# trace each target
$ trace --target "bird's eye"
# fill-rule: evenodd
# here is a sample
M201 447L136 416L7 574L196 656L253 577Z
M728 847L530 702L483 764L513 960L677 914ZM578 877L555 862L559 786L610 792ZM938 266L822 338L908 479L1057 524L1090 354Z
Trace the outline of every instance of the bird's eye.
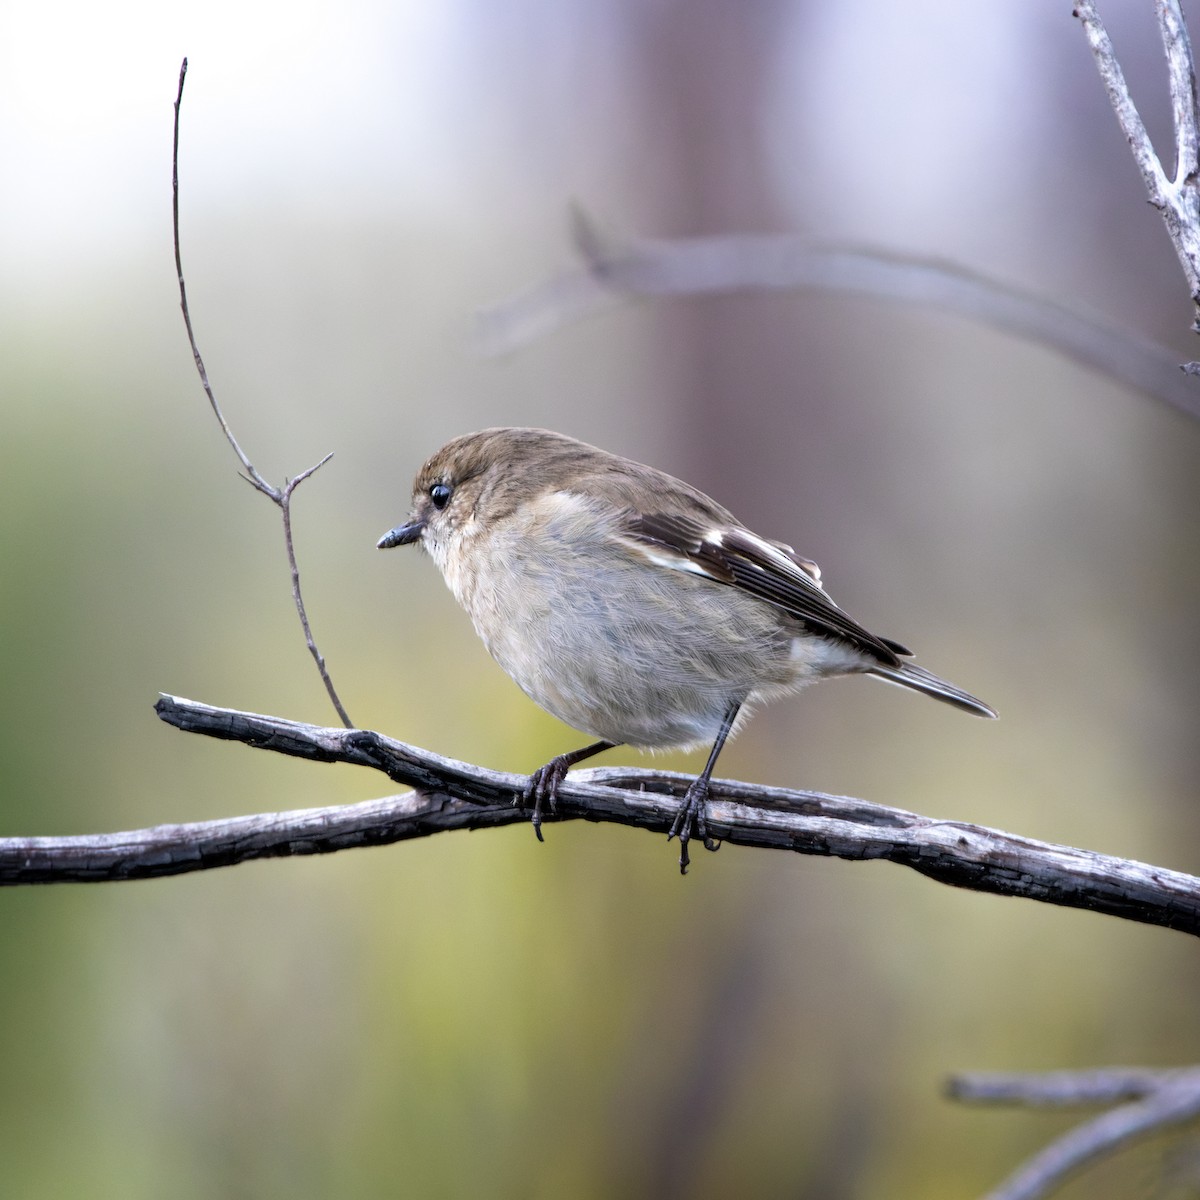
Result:
M447 483L436 483L430 487L429 492L430 499L437 510L443 510L448 504L452 494L452 489Z

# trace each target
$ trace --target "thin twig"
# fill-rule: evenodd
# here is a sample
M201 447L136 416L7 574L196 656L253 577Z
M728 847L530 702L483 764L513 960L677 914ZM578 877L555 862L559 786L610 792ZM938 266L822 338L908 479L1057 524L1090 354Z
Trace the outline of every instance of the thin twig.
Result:
M998 1187L987 1194L984 1200L1040 1200L1087 1166L1112 1155L1136 1140L1200 1118L1200 1068L1180 1068L1157 1071L1118 1068L1035 1075L966 1075L952 1080L949 1091L954 1098L980 1103L1019 1104L1042 1107L1121 1102L1115 1108L1070 1130L1028 1161Z
M180 68L177 93L174 105L174 126L172 168L172 200L174 251L183 317L195 364L211 408L229 444L242 464L245 480L280 508L294 601L308 648L329 697L339 717L347 728L353 728L353 724L338 694L313 636L303 597L291 523L291 499L297 487L333 457L331 453L278 488L266 481L241 448L222 412L210 383L204 362L196 341L189 309L182 265L179 212L179 185L178 170L181 105L188 64L185 57Z
M285 483L280 504L283 522L285 544L288 558L294 600L305 638L306 645L315 662L328 695L344 725L348 728L353 728L353 724L334 687L323 656L320 652L313 636L302 592L299 569L295 552L291 520L291 502L294 491L301 483L332 458L331 452L317 463Z
M1200 419L1200 390L1180 371L1177 359L1163 347L1112 327L1099 318L1021 290L949 262L846 244L819 244L797 235L732 235L684 239L640 239L621 243L603 235L585 212L572 210L572 241L583 264L482 311L478 318L478 342L485 353L508 352L573 322L638 297L691 296L751 290L822 290L930 306L1037 343Z
M240 446L224 416L211 386L204 362L197 344L190 315L182 266L181 253L179 209L179 185L178 170L181 104L188 66L186 56L181 63L174 109L172 172L172 205L175 261L184 321L195 364L204 390L214 414L226 439L242 464L247 480L276 503L280 503L280 493L260 475Z

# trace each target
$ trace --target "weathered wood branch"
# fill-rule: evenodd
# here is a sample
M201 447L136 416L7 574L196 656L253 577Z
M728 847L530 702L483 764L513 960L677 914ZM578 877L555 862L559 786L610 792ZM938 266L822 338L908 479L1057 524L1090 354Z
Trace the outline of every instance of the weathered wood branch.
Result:
M526 820L513 801L527 781L525 776L496 772L449 759L367 731L316 726L163 696L156 706L161 719L178 728L320 762L343 762L378 769L413 792L355 804L90 836L0 839L0 885L109 881L170 875L264 858L319 853L390 843L457 829L482 829ZM709 810L709 831L732 844L859 860L881 859L904 865L942 883L987 893L1020 897L1200 934L1200 879L1180 872L1027 838L968 823L939 820L858 799L715 780ZM691 775L620 767L571 772L560 792L558 810L546 820L583 819L618 823L666 834Z

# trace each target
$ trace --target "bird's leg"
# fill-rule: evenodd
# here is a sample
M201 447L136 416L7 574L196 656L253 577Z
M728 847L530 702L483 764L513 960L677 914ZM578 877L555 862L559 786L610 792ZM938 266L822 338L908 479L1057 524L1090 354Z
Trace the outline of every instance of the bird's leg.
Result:
M724 716L714 744L703 771L689 787L684 796L668 836L668 841L677 836L680 840L680 863L681 874L686 874L690 861L688 846L693 825L697 836L708 851L719 850L720 843L709 838L707 831L706 806L711 776L718 757L733 725L742 702L738 701L730 704Z
M555 811L558 790L570 767L581 761L614 747L618 744L603 740L577 750L559 755L533 773L524 791L518 795L514 803L525 809L532 807L532 824L538 840L544 841L541 830L543 809L548 808L551 812Z

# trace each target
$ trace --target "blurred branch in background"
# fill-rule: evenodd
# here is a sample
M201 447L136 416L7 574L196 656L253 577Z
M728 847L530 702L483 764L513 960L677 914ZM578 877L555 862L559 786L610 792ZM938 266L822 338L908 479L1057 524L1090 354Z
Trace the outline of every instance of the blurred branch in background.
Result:
M799 235L730 235L674 239L640 239L621 243L604 233L580 207L571 210L571 241L583 264L479 312L477 337L484 353L508 352L572 322L635 297L692 296L744 290L823 290L931 306L1038 343L1192 416L1200 418L1200 389L1164 347L1106 324L1100 318L994 280L950 262L860 246L819 244Z
M1187 280L1194 307L1200 313L1200 155L1195 69L1190 41L1179 0L1157 0L1155 4L1166 58L1175 137L1175 174L1168 179L1136 107L1106 29L1092 0L1079 0L1073 11L1081 23L1109 99L1142 175L1151 204L1159 209ZM1200 333L1200 316L1194 318L1192 329Z
M948 1091L953 1098L981 1103L1052 1107L1119 1103L1118 1107L1066 1133L1028 1161L984 1200L1040 1200L1086 1166L1122 1150L1134 1141L1200 1119L1200 1068L1158 1071L1109 1069L1041 1075L963 1075L950 1080ZM1073 10L1082 25L1110 101L1139 168L1151 203L1160 210L1186 279L1195 311L1200 312L1200 130L1194 62L1190 40L1179 0L1154 0L1167 64L1174 130L1176 160L1174 177L1168 180L1131 96L1109 36L1092 0L1080 0ZM1200 373L1200 362L1185 365L1189 377ZM1176 404L1195 415L1194 404ZM1200 332L1200 317L1195 317L1192 330Z
M1200 1118L1200 1067L1158 1070L1118 1068L1036 1074L1010 1074L970 1073L950 1078L946 1093L954 1099L972 1103L1037 1108L1065 1108L1119 1105L1106 1113L1075 1128L1046 1147L988 1195L984 1200L1037 1200L1092 1163L1116 1153L1136 1140Z
M322 762L343 762L380 769L393 781L415 788L411 795L340 806L87 837L0 839L0 884L115 881L204 870L258 858L320 853L410 839L448 830L489 828L525 820L513 799L524 794L527 777L491 771L433 754L366 731L325 728L162 696L156 707L161 719L181 729ZM708 825L714 837L737 845L781 849L858 861L881 859L905 865L939 882L987 893L1022 897L1200 934L1200 878L1131 861L1029 839L972 824L938 820L852 798L714 780ZM557 819L581 818L667 832L677 814L679 800L692 777L674 773L613 768L572 773L559 792Z
M669 240L642 239L622 244L605 237L582 209L572 209L572 239L583 265L480 312L478 338L485 353L505 352L617 302L623 296L689 296L743 290L821 289L931 305L1034 341L1194 416L1200 415L1200 397L1165 349L1081 311L1007 285L953 263L860 246L821 245L796 235L732 235ZM1200 144L1195 73L1190 41L1178 0L1159 0L1156 4L1167 62L1176 140L1176 174L1168 180L1132 99L1105 28L1091 0L1075 6L1109 96L1143 176L1151 203L1160 209L1188 283L1194 306L1200 311ZM1200 364L1190 363L1189 374L1200 373Z

